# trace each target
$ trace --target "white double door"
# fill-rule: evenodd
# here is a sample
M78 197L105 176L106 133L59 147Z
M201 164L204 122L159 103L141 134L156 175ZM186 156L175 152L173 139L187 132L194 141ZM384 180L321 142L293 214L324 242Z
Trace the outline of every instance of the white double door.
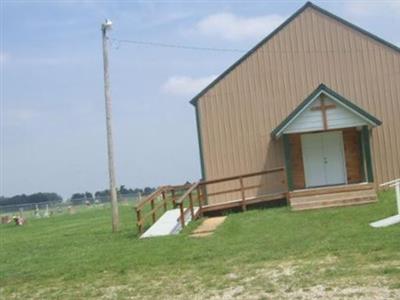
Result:
M342 184L346 183L346 173L344 151L342 131L331 131L321 133L303 134L301 137L303 160L305 176L306 187L310 187Z

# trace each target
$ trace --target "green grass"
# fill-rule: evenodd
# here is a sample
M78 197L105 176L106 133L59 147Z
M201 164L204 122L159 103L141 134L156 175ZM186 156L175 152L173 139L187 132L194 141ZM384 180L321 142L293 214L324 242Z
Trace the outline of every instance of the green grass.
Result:
M66 299L82 299L103 297L107 299L144 298L185 298L196 295L206 298L212 296L247 298L252 293L261 299L270 295L280 296L282 291L288 297L296 292L312 293L315 286L323 285L327 293L341 288L377 285L387 288L389 294L400 295L400 225L377 229L371 228L369 222L393 215L396 211L393 191L381 192L379 203L361 206L301 212L291 212L288 207L252 211L230 215L211 237L194 239L187 234L201 222L192 223L181 235L139 240L136 233L134 210L130 206L121 206L122 229L118 234L111 234L110 208L90 208L74 215L64 214L45 219L30 219L25 227L17 227L11 224L0 226L1 243L0 248L0 292L5 298Z

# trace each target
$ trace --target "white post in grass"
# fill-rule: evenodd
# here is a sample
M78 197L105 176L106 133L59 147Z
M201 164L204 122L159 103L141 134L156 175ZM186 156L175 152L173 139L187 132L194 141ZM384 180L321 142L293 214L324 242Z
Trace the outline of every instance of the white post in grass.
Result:
M393 216L374 222L370 223L371 226L376 228L377 227L385 227L396 224L400 223L400 177L399 179L393 180L380 185L382 187L394 187L395 189L397 208L397 214Z
M398 215L400 215L400 180L399 180L395 183L396 197L397 203Z
M47 218L48 216L49 218L49 206L50 205L46 204L46 208L43 216Z

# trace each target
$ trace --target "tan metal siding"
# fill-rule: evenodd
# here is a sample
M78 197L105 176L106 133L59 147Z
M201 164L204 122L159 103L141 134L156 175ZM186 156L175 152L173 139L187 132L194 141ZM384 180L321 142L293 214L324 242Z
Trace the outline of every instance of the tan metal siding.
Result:
M282 141L272 141L270 135L272 130L322 82L327 86L363 108L383 121L383 125L373 130L372 147L376 179L380 183L400 176L400 117L400 54L394 50L355 30L311 8L307 9L239 65L200 98L197 104L200 109L200 113L204 160L206 178L211 179L266 169L283 165ZM219 198L210 201L229 200ZM231 188L226 183L224 188Z

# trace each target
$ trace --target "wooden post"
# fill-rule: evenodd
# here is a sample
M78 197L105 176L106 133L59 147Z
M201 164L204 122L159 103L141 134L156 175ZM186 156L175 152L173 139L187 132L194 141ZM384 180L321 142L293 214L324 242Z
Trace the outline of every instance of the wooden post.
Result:
M152 198L150 202L151 203L152 215L152 220L154 224L156 221L156 214L154 210L155 206L154 202L154 198Z
M136 208L137 221L138 233L141 234L143 230L143 226L141 218L141 213L140 209Z
M245 197L245 193L243 179L241 176L239 179L240 183L240 187L242 200L242 210L245 211L246 211L247 207L246 209L245 199L246 201Z
M202 216L202 198L200 186L197 186L196 193L197 191L197 197L199 208L199 215Z
M166 196L165 191L162 192L162 197L164 209L164 212L167 211L167 207Z
M184 214L183 203L181 203L179 204L180 208L180 219L182 230L185 226L185 219Z
M208 203L208 199L206 184L204 184L201 189L202 201L203 204L207 204Z
M361 172L361 176L363 180L363 181L367 181L365 167L364 159L364 155L363 138L362 131L361 129L359 133L358 131L358 140L359 146L360 158Z
M194 219L194 212L193 201L192 192L190 192L189 195L189 202L192 220Z
M400 216L400 181L397 181L395 184L396 201L397 205L398 213Z
M173 206L174 209L176 207L176 203L175 200L176 202L175 193L175 189L172 189L171 191L171 195Z
M366 168L367 178L368 182L374 182L373 170L372 161L371 149L370 142L370 138L368 126L363 126L362 129L362 134L364 153L364 158L366 162Z
M291 153L291 147L288 135L284 133L283 137L285 164L285 168L287 180L288 190L291 191L293 190L293 177L292 172Z

